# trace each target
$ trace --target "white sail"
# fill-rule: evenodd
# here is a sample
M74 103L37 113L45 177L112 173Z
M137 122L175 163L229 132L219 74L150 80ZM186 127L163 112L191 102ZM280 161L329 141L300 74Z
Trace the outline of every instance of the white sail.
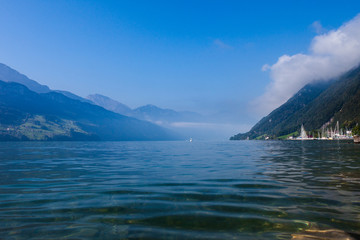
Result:
M301 129L300 138L303 139L307 139L308 137L305 130L303 125L302 124Z

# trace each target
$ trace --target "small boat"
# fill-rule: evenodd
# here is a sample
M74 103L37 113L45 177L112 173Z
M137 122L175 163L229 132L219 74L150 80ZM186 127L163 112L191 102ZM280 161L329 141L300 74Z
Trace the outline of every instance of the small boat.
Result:
M189 140L189 142L192 142L193 141L191 137Z

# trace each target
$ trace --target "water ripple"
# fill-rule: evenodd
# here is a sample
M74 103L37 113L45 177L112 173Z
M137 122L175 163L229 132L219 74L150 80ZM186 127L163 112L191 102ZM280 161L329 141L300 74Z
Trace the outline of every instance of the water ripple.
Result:
M360 161L360 146L344 142L250 141L234 142L129 142L83 142L71 143L63 142L43 143L39 142L3 143L0 148L0 239L289 239L293 237L338 234L340 240L350 236L354 238L360 233Z

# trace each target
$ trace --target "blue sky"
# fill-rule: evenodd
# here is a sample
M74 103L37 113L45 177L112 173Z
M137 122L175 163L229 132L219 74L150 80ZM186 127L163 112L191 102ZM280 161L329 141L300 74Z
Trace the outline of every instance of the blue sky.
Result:
M317 34L338 28L355 17L360 11L360 1L195 1L74 1L0 0L0 61L53 89L67 90L82 96L95 93L106 95L132 107L136 107L150 103L161 107L179 110L189 110L207 114L225 113L227 121L252 126L264 113L253 111L254 105L249 104L255 99L263 95L271 81L269 71L261 71L264 64L274 65L282 55L307 54L312 40Z

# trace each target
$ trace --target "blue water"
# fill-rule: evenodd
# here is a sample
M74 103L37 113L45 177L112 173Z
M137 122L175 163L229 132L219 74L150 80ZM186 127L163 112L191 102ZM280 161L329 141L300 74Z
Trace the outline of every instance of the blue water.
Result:
M324 230L333 229L355 236L360 233L360 146L348 142L328 141L249 141L195 142L6 142L0 143L0 239L289 239L308 230Z

